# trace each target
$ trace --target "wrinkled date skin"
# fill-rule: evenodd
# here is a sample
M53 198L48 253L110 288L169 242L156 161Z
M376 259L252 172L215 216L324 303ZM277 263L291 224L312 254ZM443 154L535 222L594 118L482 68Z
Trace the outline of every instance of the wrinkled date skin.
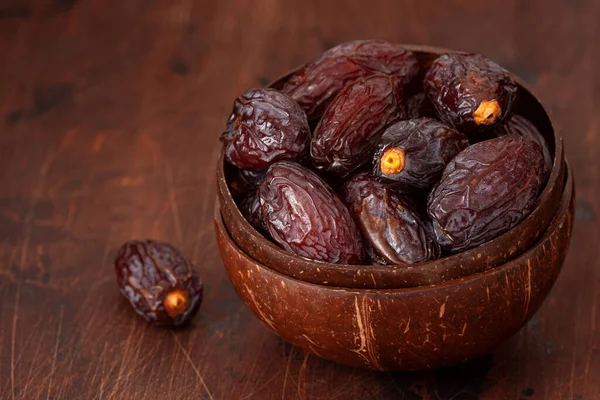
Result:
M322 54L318 59L306 65L299 71L292 75L281 90L295 99L305 111L310 121L319 120L324 111L343 88L355 79L379 72L398 77L398 84L403 88L409 85L419 73L419 66L415 55L401 46L382 41L368 40L343 43L330 49Z
M495 238L515 226L534 209L543 183L544 160L541 147L532 140L516 135L507 135L470 146L453 159L447 166L439 183L430 193L428 199L428 213L432 220L438 243L451 252L457 252L472 248Z
M163 242L148 240L140 241L135 240L127 242L120 247L115 262L115 268L119 287L122 294L129 302L135 311L147 321L158 325L179 326L191 320L200 307L203 295L203 285L190 263L170 244Z
M440 119L447 124L468 135L475 134L499 125L510 116L517 91L516 84L507 71L492 61L479 54L456 52L442 55L435 60L426 75L424 81L424 88Z
M265 171L271 163L281 160L288 160L301 161L307 156L310 143L310 130L305 114L296 101L285 94L273 89L251 89L236 99L225 132L220 136L225 148L225 154L227 161L241 169L253 171Z
M257 190L253 190L241 201L239 205L239 209L241 213L248 222L256 229L261 233L266 234L267 230L262 214Z
M258 172L246 170L241 170L234 167L230 167L236 171L232 171L231 175L228 180L229 182L229 187L233 197L237 199L245 198L248 192L255 190L262 181L264 177L265 171L258 171Z
M513 115L505 124L489 132L485 132L482 139L486 140L511 134L516 134L533 140L541 146L543 151L546 174L548 174L552 168L553 158L546 141L543 136L533 124L526 118L520 115Z
M368 265L388 265L388 263L373 247L367 239L364 239L363 241L365 249Z
M405 111L402 100L402 95L397 85L397 79L391 76L382 74L376 74L364 78L360 78L342 90L324 114L313 135L310 152L313 166L317 169L343 176L363 165L369 161L376 145L386 127L395 122L406 117Z
M469 145L467 137L461 133L431 118L421 118L410 120L400 121L391 126L383 133L373 160L373 175L384 182L393 183L404 189L412 189L421 190L431 188L440 178L446 165L459 153Z
M411 202L404 201L401 197L366 173L359 173L343 185L342 197L352 212L365 238L387 263L394 264L410 264L439 258L441 251L439 245L434 241L430 223L426 222L419 211L413 208Z
M364 249L359 231L349 212L340 199L326 183L314 173L296 163L288 162L279 162L273 164L268 170L264 180L258 189L262 212L268 231L273 239L286 250L297 255L314 260L344 264L361 264L364 259Z
M437 115L435 109L429 100L424 92L420 92L406 99L406 110L408 119L415 119L425 117L433 118L437 118Z

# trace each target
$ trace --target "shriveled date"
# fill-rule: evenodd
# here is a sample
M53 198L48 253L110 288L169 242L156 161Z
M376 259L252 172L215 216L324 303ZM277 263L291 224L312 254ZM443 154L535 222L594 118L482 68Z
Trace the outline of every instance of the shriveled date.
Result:
M278 244L291 253L314 260L344 264L361 264L364 258L364 251L359 231L349 212L335 192L320 178L314 173L296 163L283 161L275 163L269 168L263 181L259 187L259 196L263 218L270 235Z
M257 230L262 233L266 233L267 229L262 215L258 193L256 189L249 192L245 198L241 201L239 205L239 209L241 213L248 222Z
M482 139L485 140L511 134L516 134L533 140L541 146L543 151L546 174L548 174L552 168L552 164L553 160L547 142L543 136L535 126L535 125L522 115L513 115L505 124L491 131L487 132L483 135Z
M282 88L283 92L288 94L296 100L305 111L309 120L318 120L326 108L346 85L358 78L379 72L397 76L399 85L404 87L411 83L419 71L418 63L414 54L401 46L383 41L373 40L355 41L343 43L326 51L316 60L307 64L300 70L291 76Z
M475 134L500 124L510 116L517 91L517 86L507 71L494 62L479 54L457 52L444 54L435 60L426 75L424 81L425 91L436 110L439 117L444 122L466 134Z
M386 262L391 264L416 263L438 258L441 253L439 245L434 240L431 226L414 206L412 202L406 200L366 173L360 173L345 183L342 189L342 197L352 212L364 236L373 248Z
M177 249L165 242L146 240L141 241L131 240L122 245L118 252L115 262L115 268L119 287L122 294L129 302L137 314L143 317L146 321L160 325L178 326L187 322L196 314L202 301L203 293L203 285L189 261L184 258Z
M225 155L228 162L244 170L257 171L265 171L271 163L281 160L289 160L300 161L306 157L308 153L310 140L310 131L305 114L296 101L288 96L273 89L265 88L261 89L251 89L236 99L225 131L221 136L225 149Z
M433 186L439 180L446 165L451 159L468 146L468 140L465 135L431 118L421 118L409 120L400 121L386 129L378 145L373 162L373 174L382 181L395 184L405 189L427 189Z
M425 117L433 118L437 118L437 115L435 109L429 100L424 92L419 92L407 98L405 103L406 105L406 111L408 119L415 119Z
M543 183L544 159L540 145L530 139L516 135L507 135L472 145L455 157L447 166L439 183L428 196L428 213L434 222L434 228L438 242L448 250L456 252L475 247L500 235L515 226L534 209Z
M315 131L312 139L310 152L313 166L317 169L341 175L349 173L369 161L376 145L386 127L406 116L402 100L402 95L397 83L397 78L383 74L377 74L358 79L341 91L327 110Z

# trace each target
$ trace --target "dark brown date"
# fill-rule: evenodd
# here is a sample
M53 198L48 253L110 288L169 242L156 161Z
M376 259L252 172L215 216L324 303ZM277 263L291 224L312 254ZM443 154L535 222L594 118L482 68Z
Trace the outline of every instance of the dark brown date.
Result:
M418 74L419 68L415 55L401 46L382 41L372 40L356 41L343 43L326 51L316 60L307 64L300 70L291 76L281 90L293 97L305 111L310 121L320 119L324 111L343 88L355 79L379 72L397 76L398 84L403 88L410 84Z
M480 140L475 139L475 142L486 140L512 134L516 134L533 140L541 146L543 151L546 174L548 174L552 168L553 159L546 141L543 136L533 124L526 118L520 115L513 115L506 123L499 127L488 132L484 132Z
M257 190L253 190L241 201L239 205L239 209L241 213L248 222L256 229L261 233L266 234L267 230L262 214Z
M428 199L428 213L434 222L434 228L438 242L449 251L456 252L472 248L493 239L515 226L534 209L543 183L544 161L541 146L530 139L516 135L507 135L470 146L454 158L446 167L440 182L430 193Z
M229 188L233 196L236 200L245 198L249 192L256 189L264 177L265 171L258 171L258 172L246 170L241 170L235 167L227 165L231 168L228 178Z
M363 235L375 250L379 254L390 264L409 264L426 261L438 258L441 253L439 245L434 241L430 223L426 222L419 211L413 208L411 202L404 201L402 197L366 173L359 173L343 185L342 197L352 212L361 230Z
M406 99L406 107L407 115L408 119L415 119L425 117L433 118L437 118L437 115L435 109L429 100L424 92L420 92Z
M257 171L265 171L271 163L281 160L289 160L300 161L307 157L310 141L310 131L305 114L296 101L287 95L272 89L251 89L236 99L234 103L233 110L228 120L226 129L221 136L225 149L225 155L228 162L244 170Z
M440 119L447 124L466 134L475 134L500 124L510 116L518 87L507 71L492 61L479 54L458 52L444 54L436 59L427 73L424 80L424 88Z
M383 133L373 160L373 175L384 182L393 183L404 189L415 189L419 190L431 188L440 178L446 165L459 153L469 145L467 137L461 133L431 118L422 118L410 120L400 121L391 126Z
M383 74L375 74L367 77L358 79L341 91L325 112L313 135L310 152L313 166L317 169L343 176L365 164L369 161L377 143L386 127L406 116L402 101L402 95L397 84L397 78Z
M190 263L181 255L179 251L168 243L149 240L133 240L125 243L120 247L115 262L117 280L121 293L129 302L137 314L143 317L146 321L160 325L179 326L191 320L200 307L203 295L203 285Z
M279 245L290 252L309 259L342 264L361 264L364 259L364 251L360 234L349 212L340 199L326 183L314 173L298 164L284 161L275 163L269 168L263 181L259 187L259 195L262 212L268 232Z
M388 262L379 254L377 252L366 238L363 241L367 258L368 265L388 265Z

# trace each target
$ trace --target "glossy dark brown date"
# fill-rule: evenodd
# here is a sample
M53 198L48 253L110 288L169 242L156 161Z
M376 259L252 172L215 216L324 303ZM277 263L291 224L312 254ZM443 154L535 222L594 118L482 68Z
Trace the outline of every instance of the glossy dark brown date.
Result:
M420 118L397 122L385 130L378 145L373 161L373 174L382 181L396 184L405 189L427 189L433 186L439 180L446 165L453 158L469 144L467 137L461 133L431 118Z
M411 202L403 200L400 196L366 173L360 173L345 183L342 189L342 197L354 215L363 235L373 248L389 264L409 264L431 260L439 257L441 252L438 244L434 241L430 223L426 222L417 209L413 209Z
M257 171L241 170L235 167L227 165L231 168L229 175L229 187L233 197L237 200L246 198L247 194L251 191L254 191L258 186L264 177L265 171Z
M546 173L548 175L552 167L553 159L547 143L543 136L531 121L520 115L513 115L506 123L495 129L488 132L484 132L480 139L475 139L475 142L486 140L512 134L516 134L533 140L541 146L543 151Z
M444 54L435 60L426 75L424 81L424 87L429 99L435 108L438 116L442 121L464 133L471 135L491 128L500 124L510 116L517 91L516 84L507 71L492 61L479 54L457 52Z
M429 100L424 92L420 92L407 98L405 103L406 105L407 119L414 119L426 117L437 119L437 115L435 109Z
M283 92L288 94L296 100L304 110L311 121L320 119L324 111L343 88L355 79L379 72L398 77L398 84L403 88L410 84L419 72L418 62L414 54L401 46L382 41L372 40L366 40L343 43L326 51L316 60L307 64L300 70L291 76L282 88Z
M271 163L280 160L288 160L301 161L307 156L310 142L310 131L305 114L296 101L285 94L273 89L265 88L261 89L251 89L236 99L225 131L221 136L225 149L225 155L228 162L243 170L258 171L265 171Z
M138 241L133 240L127 242L120 247L115 262L117 280L121 293L129 302L137 314L143 317L146 321L160 325L179 326L189 321L197 312L203 298L203 285L189 261L184 258L177 249L167 243L149 240Z
M262 214L258 195L258 191L256 189L249 192L247 196L241 201L239 205L239 209L242 214L247 221L256 229L263 234L267 234L267 230Z
M263 217L268 231L273 239L282 247L290 252L310 259L343 264L361 264L364 259L364 251L359 231L349 212L337 195L325 182L314 173L296 163L288 162L276 162L269 168L263 181L259 187L259 196Z
M375 74L355 81L342 90L329 107L315 130L311 143L310 153L313 166L317 169L343 176L365 164L369 161L376 145L386 127L406 116L402 100L402 94L397 84L397 78L383 74Z
M439 183L430 193L428 199L428 213L434 222L434 228L438 242L449 251L456 252L475 247L500 235L515 226L534 209L543 183L544 161L541 146L530 139L516 135L507 135L470 146L453 159L447 166Z

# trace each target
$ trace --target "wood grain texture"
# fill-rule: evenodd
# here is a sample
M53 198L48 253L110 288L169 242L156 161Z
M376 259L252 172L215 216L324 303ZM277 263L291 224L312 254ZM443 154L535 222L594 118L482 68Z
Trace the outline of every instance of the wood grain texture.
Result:
M7 0L0 3L0 328L0 399L9 399L171 399L600 399L600 187L599 80L600 38L596 25L600 7L594 0L505 2L455 0L442 2L377 0L363 2L202 0ZM211 226L215 194L214 169L220 146L217 140L235 97L248 87L262 85L340 41L356 38L377 38L483 52L524 78L550 109L565 141L566 155L574 169L578 200L571 248L559 280L533 321L493 354L461 366L429 373L404 374L364 372L323 361L283 342L263 326L238 299L222 268ZM189 256L206 283L205 301L191 328L174 331L148 327L119 296L111 263L119 245L127 239L147 237L171 241Z

